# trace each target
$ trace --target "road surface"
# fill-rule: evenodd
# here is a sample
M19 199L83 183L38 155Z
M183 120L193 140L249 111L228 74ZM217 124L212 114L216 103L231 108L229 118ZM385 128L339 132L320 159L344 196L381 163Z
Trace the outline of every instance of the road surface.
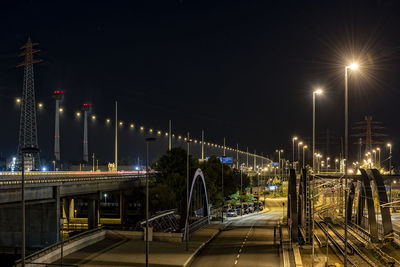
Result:
M281 220L282 212L267 212L243 217L245 218L237 218L233 219L231 224L223 231L201 252L192 264L191 267L206 266L250 266L254 267L259 266L273 266L275 267L280 265L280 259L279 246L274 244L274 226Z

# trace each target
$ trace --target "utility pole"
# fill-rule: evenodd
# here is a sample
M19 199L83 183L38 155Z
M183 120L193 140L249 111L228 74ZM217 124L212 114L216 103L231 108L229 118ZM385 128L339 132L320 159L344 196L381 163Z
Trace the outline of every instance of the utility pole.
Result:
M201 156L202 154L201 158L203 162L205 158L204 155L204 130L202 130L202 141L201 152L202 153Z
M171 120L169 120L169 131L168 135L169 147L169 151L171 151L172 147L172 127L171 123L172 124Z
M246 167L248 168L249 155L248 148L247 146L247 148L246 152L247 150L246 155Z
M117 101L115 101L115 171L118 171L118 108Z
M239 169L239 146L237 143L236 150L236 168Z
M189 131L187 134L187 151L186 170L186 178L187 182L186 189L186 201L187 205L186 214L186 241L185 239L186 245L186 251L190 250L189 249L189 208L189 160L190 140Z

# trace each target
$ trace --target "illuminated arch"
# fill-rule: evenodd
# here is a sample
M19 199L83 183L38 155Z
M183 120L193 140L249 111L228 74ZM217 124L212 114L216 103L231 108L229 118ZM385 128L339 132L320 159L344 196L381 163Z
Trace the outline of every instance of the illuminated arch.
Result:
M192 182L189 197L189 202L187 206L187 209L191 208L190 207L194 185L199 176L200 177L202 181L205 194L206 209L207 215L208 225L210 222L210 218L209 209L208 198L205 180L204 176L200 168L198 168L195 173ZM187 226L188 220L186 220L185 225L183 240L186 240Z

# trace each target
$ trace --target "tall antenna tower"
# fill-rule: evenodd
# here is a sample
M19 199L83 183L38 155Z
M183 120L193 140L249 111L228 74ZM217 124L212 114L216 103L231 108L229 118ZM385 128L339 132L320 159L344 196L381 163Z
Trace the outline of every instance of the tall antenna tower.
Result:
M33 46L38 45L38 43L32 43L30 37L28 37L27 43L20 48L25 51L18 55L20 57L25 56L24 61L16 67L24 67L23 91L22 94L19 136L18 157L18 165L20 169L22 164L21 165L22 156L21 149L28 148L32 148L35 150L39 149L37 137L37 128L36 109L34 85L34 79L33 64L43 61L39 59L33 59L33 54L38 52L41 50L33 49ZM40 169L40 160L39 153L33 153L31 154L25 154L25 168L29 170L34 169Z

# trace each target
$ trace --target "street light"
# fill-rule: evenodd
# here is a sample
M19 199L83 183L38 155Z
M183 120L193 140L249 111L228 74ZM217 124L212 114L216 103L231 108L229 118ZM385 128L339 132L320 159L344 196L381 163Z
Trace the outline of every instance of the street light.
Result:
M151 142L155 142L157 139L153 137L149 137L145 139L146 143L146 232L145 236L146 240L146 267L150 266L149 265L149 259L148 261L149 253L149 242L148 238L149 218L149 181L148 183L149 177L149 143Z
M388 143L387 146L389 149L389 173L391 176L392 172L392 144L390 143ZM389 189L390 191L389 198L390 198L389 202L392 202L392 183L390 179L390 185Z
M309 146L305 145L303 147L303 168L305 168L305 151L308 147Z
M314 159L315 151L315 137L316 123L315 118L316 108L315 101L316 95L319 95L323 93L324 92L320 89L316 89L318 90L313 91L313 145L312 149L313 159L313 173L315 173L315 157Z
M376 165L377 159L376 154L376 150L372 150L374 156L374 160L373 165L376 166L377 164Z
M22 222L21 239L22 237L21 244L21 254L22 266L24 267L25 265L25 181L24 177L25 173L25 156L30 154L33 158L33 154L39 153L41 151L37 148L33 147L28 147L26 148L22 148L21 151L21 165L22 169L21 176L21 192L22 220L21 224Z
M280 154L284 152L284 151L283 149L279 149L275 151L278 153L278 161L279 173L281 176L281 158ZM296 139L297 141L297 136Z
M379 170L381 167L381 151L380 147L377 147L376 149L378 152L378 165L377 163Z
M347 242L348 244L347 227L348 221L347 214L347 169L349 160L348 157L348 115L349 111L348 98L348 69L355 70L359 67L357 63L353 63L350 65L345 67L345 239L344 243L345 247L344 248L345 253L344 256L344 267L347 267Z
M190 144L191 140L189 136L189 131L187 134L187 153L186 168L187 166L186 175L187 180L186 193L186 201L187 205L186 214L186 226L188 227L185 227L186 233L185 232L186 240L185 239L186 246L186 251L190 250L189 249L189 243L188 245L189 237L189 229L188 231L189 225L189 154Z
M295 155L295 141L299 139L295 136L295 137L292 138L292 148L293 146L292 150L293 148L292 155L293 153L292 160L292 166L294 169Z
M300 141L299 140L297 148L298 156L297 161L299 165L299 170L300 168L300 147L304 144L302 143L304 142Z

